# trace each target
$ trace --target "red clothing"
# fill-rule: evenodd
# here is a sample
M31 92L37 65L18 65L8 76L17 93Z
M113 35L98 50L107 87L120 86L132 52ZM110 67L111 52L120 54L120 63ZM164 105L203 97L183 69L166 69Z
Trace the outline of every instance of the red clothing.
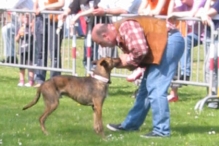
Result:
M120 36L118 37L117 38L117 42L119 42L121 36L123 40L124 40L126 45L129 48L121 48L123 47L118 44L118 45L122 50L124 53L128 54L127 60L127 64L129 64L137 67L139 64L145 57L148 52L148 47L145 36L144 31L138 22L134 21L124 21L126 22L122 23L119 29Z

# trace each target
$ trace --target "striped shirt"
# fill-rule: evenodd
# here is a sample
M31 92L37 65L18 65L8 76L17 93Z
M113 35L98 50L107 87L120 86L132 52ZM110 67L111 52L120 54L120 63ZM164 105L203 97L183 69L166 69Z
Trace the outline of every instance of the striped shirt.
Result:
M116 38L117 42L121 42L120 39L121 38L123 39L126 46L127 47L123 47L118 44L118 45L122 50L124 53L128 54L126 60L128 65L133 65L131 66L137 67L141 62L146 55L148 51L148 46L146 40L146 39L143 28L142 28L138 22L134 21L126 21L122 23L119 29L119 32L120 36Z

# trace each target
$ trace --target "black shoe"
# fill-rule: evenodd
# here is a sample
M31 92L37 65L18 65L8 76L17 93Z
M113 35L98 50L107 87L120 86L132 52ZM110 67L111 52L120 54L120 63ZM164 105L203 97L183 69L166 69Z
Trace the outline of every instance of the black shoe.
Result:
M125 131L125 129L120 125L122 124L107 124L107 128L112 131Z
M188 80L190 80L190 76L186 76L182 75L180 76L180 80L190 81Z
M164 136L154 133L155 132L151 132L149 133L144 135L140 135L140 137L145 138L159 138L166 137L168 136Z
M8 56L6 60L7 63L13 63L17 64L18 62L18 61L17 57L13 56Z

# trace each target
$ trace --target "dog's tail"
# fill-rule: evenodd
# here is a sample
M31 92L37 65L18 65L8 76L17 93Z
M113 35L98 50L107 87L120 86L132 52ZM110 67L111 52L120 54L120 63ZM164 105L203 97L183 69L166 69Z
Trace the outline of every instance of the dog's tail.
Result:
M24 107L23 106L23 110L25 110L31 107L37 103L40 97L41 93L41 88L40 86L37 90L35 98L28 104Z

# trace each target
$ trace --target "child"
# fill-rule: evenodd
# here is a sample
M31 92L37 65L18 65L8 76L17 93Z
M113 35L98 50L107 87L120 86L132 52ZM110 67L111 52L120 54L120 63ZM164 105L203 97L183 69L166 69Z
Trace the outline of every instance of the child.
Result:
M22 65L32 65L33 57L33 36L32 34L33 26L30 21L29 16L30 18L30 14L23 14L21 19L21 23L22 23L20 28L15 38L15 40L19 43L19 47L20 63ZM28 69L29 75L29 83L28 81L25 85L25 68L20 68L20 74L19 72L20 80L17 86L24 86L29 87L33 86L34 82L34 72L32 69Z

